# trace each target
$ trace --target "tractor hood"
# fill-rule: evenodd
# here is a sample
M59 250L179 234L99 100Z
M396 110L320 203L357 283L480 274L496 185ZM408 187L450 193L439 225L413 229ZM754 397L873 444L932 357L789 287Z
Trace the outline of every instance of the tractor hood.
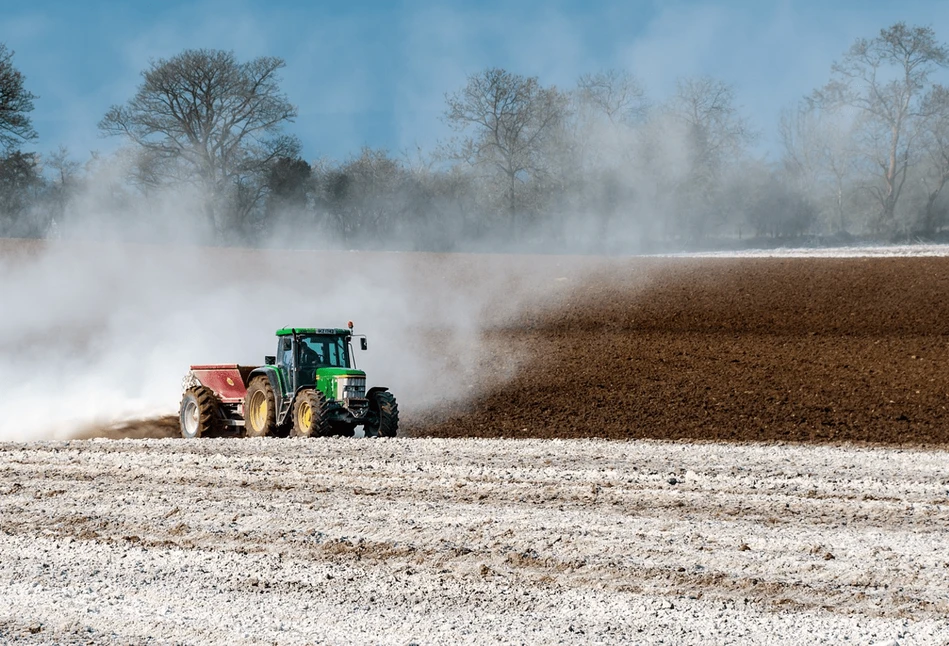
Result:
M361 399L365 397L366 389L366 375L365 371L347 368L324 367L316 369L316 387L330 399L342 400Z

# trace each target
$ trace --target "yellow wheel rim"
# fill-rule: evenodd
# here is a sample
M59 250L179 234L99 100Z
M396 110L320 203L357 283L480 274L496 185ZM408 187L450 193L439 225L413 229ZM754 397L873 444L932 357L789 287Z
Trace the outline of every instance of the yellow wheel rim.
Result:
M313 417L311 405L306 401L300 403L299 418L302 428L309 430L311 427Z
M268 402L264 392L258 390L252 396L249 408L249 415L252 427L256 430L260 430L265 427L268 413Z

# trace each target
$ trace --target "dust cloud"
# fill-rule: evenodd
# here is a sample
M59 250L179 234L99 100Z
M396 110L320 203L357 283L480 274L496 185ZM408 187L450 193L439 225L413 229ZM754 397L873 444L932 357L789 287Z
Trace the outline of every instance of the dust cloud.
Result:
M486 344L483 328L516 315L522 306L554 302L566 292L559 260L550 260L540 269L528 258L424 254L258 250L179 244L141 244L116 240L94 242L68 239L44 241L0 241L0 361L6 369L0 374L0 441L70 437L92 426L106 426L128 420L176 415L182 378L191 363L261 364L275 349L274 330L284 326L344 326L349 319L370 340L368 352L355 351L358 366L368 372L370 385L387 385L396 394L406 418L436 403L474 397L485 380L494 385L516 373L519 349Z

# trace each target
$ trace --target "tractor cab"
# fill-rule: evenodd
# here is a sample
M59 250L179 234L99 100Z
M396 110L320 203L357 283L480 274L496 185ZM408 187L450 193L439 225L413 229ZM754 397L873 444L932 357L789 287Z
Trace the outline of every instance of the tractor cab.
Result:
M336 392L340 381L348 377L365 380L365 373L355 367L351 341L353 337L352 329L340 328L283 328L275 332L278 338L275 365L282 379L283 393L288 394L297 392L300 388L315 387L332 399L344 399L344 393ZM364 337L361 337L361 346L365 349L367 345ZM347 392L348 398L357 394Z

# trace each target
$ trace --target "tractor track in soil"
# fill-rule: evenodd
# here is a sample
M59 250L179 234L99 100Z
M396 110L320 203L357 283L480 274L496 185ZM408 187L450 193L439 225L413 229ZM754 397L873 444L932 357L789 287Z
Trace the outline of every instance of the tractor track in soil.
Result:
M238 442L229 439L0 443L0 580L5 602L0 611L0 638L11 643L486 643L711 643L840 643L844 638L864 645L899 636L900 644L943 644L949 635L946 555L935 547L949 518L943 451L754 444L456 439L391 439L371 441L257 438Z

